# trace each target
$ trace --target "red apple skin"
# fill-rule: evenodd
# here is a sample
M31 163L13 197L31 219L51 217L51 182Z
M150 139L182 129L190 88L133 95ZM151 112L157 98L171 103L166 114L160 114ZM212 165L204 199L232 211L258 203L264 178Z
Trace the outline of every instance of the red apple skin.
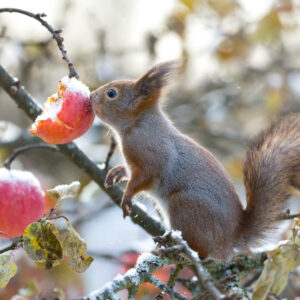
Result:
M50 144L64 144L70 142L84 134L91 126L93 123L95 116L94 112L92 108L91 103L89 98L84 96L80 93L74 92L76 93L66 90L61 92L63 101L62 107L60 111L57 115L57 120L51 120L50 118L46 120L39 120L38 123L37 128L30 131L31 133L40 137L46 142Z
M26 171L6 170L3 167L0 171L0 231L10 235L8 236L0 234L1 237L5 238L9 238L9 236L16 237L22 235L25 229L29 224L38 220L43 216L45 201L45 195L42 189L34 175Z

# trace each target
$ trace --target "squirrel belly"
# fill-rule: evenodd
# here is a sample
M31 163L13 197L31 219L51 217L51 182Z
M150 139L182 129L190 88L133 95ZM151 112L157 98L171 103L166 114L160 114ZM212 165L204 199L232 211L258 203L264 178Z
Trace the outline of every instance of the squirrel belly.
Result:
M148 176L153 179L153 184L146 189L158 202L162 210L162 215L168 216L165 221L169 222L172 228L182 231L183 238L187 240L191 248L197 251L203 258L209 256L222 259L228 257L237 242L239 226L242 215L242 207L234 187L222 165L217 161L211 153L177 130L163 113L159 107L155 107L145 115L141 115L136 124L130 129L121 130L120 135L123 154L130 168L135 168L138 164Z

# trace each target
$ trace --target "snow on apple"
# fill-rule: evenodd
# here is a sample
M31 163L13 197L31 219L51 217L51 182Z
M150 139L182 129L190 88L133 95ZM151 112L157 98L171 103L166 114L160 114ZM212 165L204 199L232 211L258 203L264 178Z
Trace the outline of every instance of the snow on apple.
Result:
M37 118L30 131L33 134L38 136L48 143L53 144L65 144L77 138L85 133L93 123L95 115L91 105L89 88L81 82L75 78L63 77L59 82L57 93L49 97L44 105L42 114Z
M10 235L8 236L0 234L1 237L8 238L11 236L15 237L22 235L27 225L40 219L43 215L45 200L44 201L45 195L37 178L31 172L16 170L9 170L5 168L0 168L0 231Z

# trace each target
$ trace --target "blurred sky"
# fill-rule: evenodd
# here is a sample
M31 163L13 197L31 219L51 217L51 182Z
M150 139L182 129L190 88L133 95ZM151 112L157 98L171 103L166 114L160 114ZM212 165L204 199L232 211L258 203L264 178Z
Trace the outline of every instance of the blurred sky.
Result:
M22 8L34 12L46 12L48 22L56 28L64 28L64 42L71 59L83 53L87 56L94 52L100 44L95 39L94 30L103 29L108 33L106 40L107 46L110 50L129 49L139 48L144 42L144 37L146 32L156 32L163 29L165 19L178 3L174 0L109 0L91 0L87 1L75 0L71 2L56 0L47 1L27 0L1 0L1 6ZM208 73L217 71L217 66L208 55L222 39L218 30L214 25L208 26L194 17L189 20L187 35L187 45L192 55L197 53L197 67L192 69L191 84L194 78L200 79ZM15 14L1 14L4 23L8 25L8 33L13 39L38 41L47 39L50 35L45 29L37 25L35 20ZM250 1L244 0L238 0L241 6L240 17L250 22L254 22L268 11L275 0L254 0ZM174 33L170 32L158 43L156 62L180 57L181 53L181 45L180 38ZM147 57L143 52L135 53L127 55L125 66L127 67L126 74L133 76L142 72L147 64ZM15 53L10 47L0 55L1 63L8 64L14 63ZM69 3L73 4L67 16L63 15L63 7ZM102 72L99 75L106 74L106 70ZM235 27L234 22L230 26Z

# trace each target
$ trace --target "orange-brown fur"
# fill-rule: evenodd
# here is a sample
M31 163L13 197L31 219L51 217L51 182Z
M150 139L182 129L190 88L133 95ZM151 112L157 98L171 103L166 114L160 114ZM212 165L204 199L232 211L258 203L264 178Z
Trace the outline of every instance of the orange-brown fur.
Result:
M91 99L96 114L115 131L120 140L121 149L130 172L130 177L124 193L121 206L125 217L130 214L133 196L147 189L154 197L161 208L166 223L171 227L182 231L183 236L191 247L203 258L209 256L224 260L232 254L234 248L246 249L265 237L266 232L271 230L288 197L291 186L299 187L300 181L300 116L294 116L275 124L258 135L249 145L244 166L244 176L247 198L247 208L243 210L240 200L226 171L209 151L200 146L196 142L179 132L161 110L160 101L163 90L170 76L178 68L174 62L168 62L152 68L136 81L114 81L92 92ZM107 186L118 183L125 174L125 167L118 166L109 172L106 182ZM114 89L116 93L113 97L108 96L109 89Z

